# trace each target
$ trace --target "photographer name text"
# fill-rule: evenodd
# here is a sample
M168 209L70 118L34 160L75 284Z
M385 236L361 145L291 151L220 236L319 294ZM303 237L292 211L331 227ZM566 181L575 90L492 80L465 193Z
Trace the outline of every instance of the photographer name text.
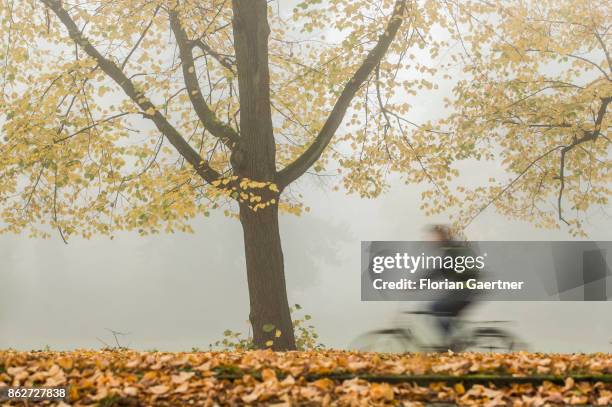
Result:
M467 290L522 290L524 285L524 281L505 281L501 280L493 281L480 281L476 279L469 279L465 281L454 281L446 279L441 281L424 278L417 280L401 279L397 281L386 281L382 279L377 279L373 280L373 288L377 290Z

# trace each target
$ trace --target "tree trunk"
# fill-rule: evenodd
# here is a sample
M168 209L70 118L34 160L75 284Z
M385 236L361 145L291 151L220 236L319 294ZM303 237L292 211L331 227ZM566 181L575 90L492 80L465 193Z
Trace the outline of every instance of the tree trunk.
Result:
M244 233L244 240L250 304L250 314L249 318L253 329L253 341L258 348L267 347L271 341L273 350L295 350L295 344L293 328L286 291L283 257L279 230L277 205L272 205L262 210L255 212L246 205L242 204L240 210L240 218ZM276 330L280 331L280 337L276 338Z
M270 31L267 18L267 0L233 0L233 27L240 105L240 138L232 153L231 162L234 172L238 177L261 182L272 183L276 181L275 144L271 111L268 42ZM254 212L247 202L240 202L240 217L243 228L250 302L250 317L255 345L260 348L267 347L268 341L273 341L273 350L291 350L296 348L287 297L278 220L278 210L279 194L265 189L251 192L262 193L262 202L270 202L273 198L276 202ZM277 329L282 333L279 338L274 337Z

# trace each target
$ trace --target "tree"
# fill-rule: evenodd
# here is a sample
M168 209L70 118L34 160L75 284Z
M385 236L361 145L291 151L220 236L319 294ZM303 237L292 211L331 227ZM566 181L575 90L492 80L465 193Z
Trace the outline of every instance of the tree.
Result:
M135 1L70 3L58 0L21 2L4 1L1 8L4 37L2 100L4 119L1 166L2 171L5 230L16 232L28 227L33 234L47 236L49 232L40 226L49 223L65 241L76 232L87 238L94 233L112 234L120 229L138 229L142 234L158 232L163 225L166 231L190 230L187 221L198 213L220 206L228 200L236 201L243 230L254 342L260 348L273 343L273 349L291 349L295 347L286 289L278 221L278 207L292 211L300 208L280 201L281 192L311 167L321 156L340 125L356 93L382 59L401 27L407 11L406 0L384 5L385 28L367 34L368 39L377 38L337 97L322 92L315 98L337 98L319 131L307 146L277 145L273 109L279 114L278 132L300 121L300 112L290 113L295 103L310 100L317 89L304 88L305 99L271 98L271 78L285 82L300 67L300 60L283 41L284 24L277 18L275 45L269 44L271 14L266 0L202 1ZM149 137L142 137L142 123L134 120L139 115L153 124ZM279 69L270 71L271 60Z
M511 177L504 180L489 179L490 185L471 188L459 186L443 200L426 203L427 209L434 213L460 202L462 207L456 219L458 225L465 227L491 205L506 216L530 221L541 227L552 228L567 226L572 234L586 236L583 226L587 214L595 208L609 209L610 185L612 179L611 140L609 136L612 95L612 11L608 2L587 0L571 2L548 0L535 2L480 2L470 9L460 2L448 2L455 24L454 35L463 48L462 65L465 75L455 86L453 100L447 101L454 113L436 124L435 140L426 141L431 145L446 146L446 162L451 163L469 159L500 163Z
M505 95L498 78L515 74L517 96L541 82L538 69L523 68L512 52L540 39L520 34L543 9L552 13L560 2L551 1L542 6L516 1L503 6L484 2L385 0L374 1L306 0L297 4L288 22L274 4L262 0L118 0L114 1L0 0L2 31L0 107L4 139L0 147L0 166L3 231L28 231L35 236L49 236L51 227L65 240L76 233L88 238L96 232L112 236L119 230L137 230L142 234L191 230L189 220L218 208L239 219L243 227L254 344L280 350L295 348L286 290L278 218L279 210L297 214L306 210L291 186L306 173L341 176L346 190L371 199L388 189L387 173L398 172L409 182L428 182L433 188L423 196L435 200L429 211L437 212L461 203L451 182L459 173L454 165L467 158L493 158L501 145L511 171L521 168L529 127L508 122L494 107ZM438 122L410 122L410 96L421 90L438 89L438 72L447 73L457 62L463 59L467 77L456 82L452 115ZM606 103L599 124L586 128L586 106L563 96L563 104L583 113L571 129L598 134L578 144L581 148L595 141L607 126ZM605 6L585 1L581 12L563 8L567 15L586 19ZM595 15L594 26L609 25L609 14ZM566 169L571 167L579 155L564 153ZM498 117L508 132L490 125L489 117ZM598 97L609 94L609 87L596 85ZM544 180L548 192L557 181L550 176ZM507 38L490 35L498 25ZM577 47L585 46L586 35L575 40ZM608 31L596 31L605 45ZM534 103L531 108L550 109L548 104ZM488 86L478 87L488 74ZM534 56L529 66L540 63ZM493 199L500 209L502 200Z

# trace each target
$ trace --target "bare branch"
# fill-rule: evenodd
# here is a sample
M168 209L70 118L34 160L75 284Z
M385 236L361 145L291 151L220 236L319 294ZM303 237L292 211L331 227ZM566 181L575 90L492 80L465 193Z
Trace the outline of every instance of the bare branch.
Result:
M557 146L551 149L550 149L541 155L531 162L509 183L497 194L477 211L467 222L467 223L463 225L463 229L467 228L472 222L490 206L498 200L517 182L534 166L540 161L552 153L562 148L561 146Z
M233 128L219 121L215 114L209 107L203 97L197 76L192 51L192 46L176 12L169 11L171 27L177 42L182 63L182 68L184 80L188 93L190 99L195 111L205 128L214 136L219 138L230 148L238 142L239 135Z
M585 131L583 136L574 140L571 144L564 146L561 150L560 162L558 179L560 180L560 186L557 199L558 213L558 218L569 226L569 223L563 216L562 200L565 187L565 163L566 155L577 146L586 142L596 140L600 134L602 122L607 111L607 108L610 102L612 102L612 97L608 97L601 99L601 104L594 122L594 129L591 131Z
M360 67L346 85L322 128L314 141L302 155L277 174L277 183L281 189L284 188L303 174L318 160L338 129L356 93L385 55L403 22L407 0L396 0L393 13L384 33L380 35L378 42L374 48L370 51Z
M579 145L586 142L596 140L601 134L601 126L609 104L612 102L612 97L601 98L601 104L594 122L594 129L591 131L584 131L583 136L574 140L571 144L564 146L557 146L550 149L538 157L529 164L508 184L496 195L478 210L468 221L463 227L464 229L472 223L478 216L510 190L513 185L521 178L535 165L540 161L552 153L556 151L560 150L560 159L559 174L556 178L560 180L560 186L557 198L558 212L559 220L569 225L569 222L563 217L562 204L562 200L565 187L565 166L566 154Z
M566 155L570 150L569 146L561 150L559 175L560 185L557 199L558 215L559 220L564 222L565 224L569 226L569 222L563 217L562 208L562 202L563 194L565 187L565 159Z
M124 60L124 61L121 66L122 71L123 70L129 61L129 60L133 54L138 48L140 44L153 24L154 20L158 13L161 6L158 5L156 8L150 21L143 31L139 38Z
M432 185L437 189L439 193L443 195L443 192L429 172L426 167L421 156L417 151L410 140L406 135L397 114L388 109L382 99L380 84L380 65L377 65L376 72L376 94L379 107L386 121L385 132L391 127L391 123L389 115L393 115L396 119L404 141L413 152L423 172Z
M58 220L57 211L57 195L58 191L57 176L57 166L55 170L54 182L53 205L53 219L56 224L56 227L62 240L65 244L69 244L68 243L61 227Z
M594 34L596 38L600 44L604 53L605 54L608 65L609 70L612 72L612 58L608 50L604 41L601 36L597 31L598 30L594 30Z
M96 121L91 124L76 131L71 134L61 138L53 140L54 144L60 143L78 135L94 128L104 123L110 122L116 119L131 114L128 112L123 112L98 121Z
M230 71L234 74L236 74L235 67L235 63L231 59L226 56L222 55L214 50L207 44L200 39L194 41L194 45L201 49L204 53L209 55L215 59L222 66Z
M142 92L138 91L133 83L115 63L102 55L81 32L70 15L62 6L60 0L39 0L53 11L68 31L70 37L76 45L80 45L87 54L97 62L102 70L121 87L126 95L143 111L143 115L154 123L157 128L170 142L176 149L194 168L205 181L211 183L219 178L220 174L205 161L201 157L182 136L178 131Z
M608 81L612 81L612 79L604 69L598 64L590 60L579 55L572 54L568 53L558 53L558 52L546 49L525 49L525 52L532 52L550 54L555 54L571 58L582 61L594 67L600 71L605 77Z

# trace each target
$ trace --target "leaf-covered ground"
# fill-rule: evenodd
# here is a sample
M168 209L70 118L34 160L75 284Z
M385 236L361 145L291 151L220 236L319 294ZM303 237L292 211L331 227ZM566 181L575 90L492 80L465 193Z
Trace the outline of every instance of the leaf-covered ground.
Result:
M270 351L176 353L124 351L19 352L0 350L0 386L69 386L70 399L65 402L44 402L48 405L153 406L193 405L197 406L236 405L316 406L323 405L355 406L376 405L425 405L431 403L498 406L547 405L612 405L612 354L571 355L519 353L509 354L415 354L393 355L330 351L274 353ZM6 405L19 404L5 401Z

